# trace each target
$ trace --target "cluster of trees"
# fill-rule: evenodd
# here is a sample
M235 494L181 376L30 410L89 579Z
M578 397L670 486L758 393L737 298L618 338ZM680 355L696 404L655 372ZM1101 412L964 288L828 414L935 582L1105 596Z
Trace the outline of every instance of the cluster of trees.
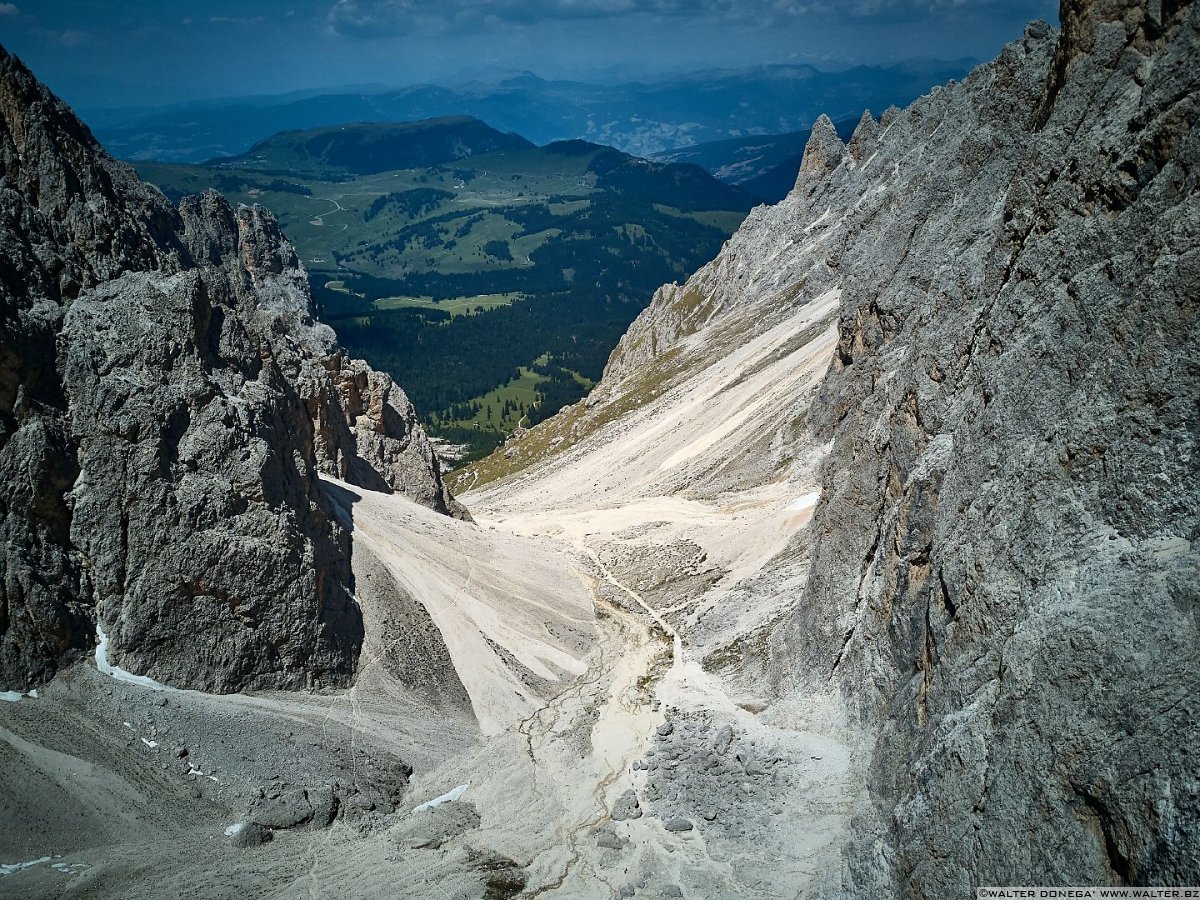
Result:
M717 210L734 210L747 212L755 205L756 199L742 188L719 182L698 166L682 164L658 164L634 159L616 150L605 149L589 164L588 169L597 175L597 188L636 199L647 205L657 203L688 211Z
M602 288L620 302L646 302L656 286L688 274L716 254L727 235L723 230L690 219L666 214L624 198L608 198L571 213L555 216L544 203L496 209L521 229L520 236L553 227L563 232L555 239L547 241L529 254L534 266L504 268L449 274L436 271L409 272L398 278L383 278L355 272L346 276L354 282L353 290L375 297L406 295L448 298L510 292L539 295L590 285ZM428 218L400 230L386 241L362 244L359 252L375 260L383 250L412 246L426 250L445 249L447 238L439 227L465 214L457 212ZM504 241L490 241L483 249L495 259L512 259L511 249ZM473 209L453 233L461 239L478 219L480 210ZM338 253L334 258L353 265L353 258Z
M311 196L312 192L310 188L304 185L279 179L266 180L240 175L222 174L215 177L215 188L224 194L243 192L253 189L285 193L290 193L305 196Z
M430 426L430 430L451 443L465 445L468 449L463 461L468 462L483 458L495 450L507 437L501 430L482 428L477 425L465 426L456 426Z
M363 214L364 221L370 222L390 207L395 212L406 217L414 218L426 215L441 206L445 201L454 197L453 193L433 188L418 188L409 190L389 193L376 198Z
M288 193L303 196L312 196L312 190L305 185L279 179L256 178L252 176L220 173L214 177L212 186L225 195L244 193L254 190L267 192ZM183 197L203 190L206 186L202 185L186 189L171 184L159 185L163 193L176 206Z
M356 294L327 288L325 284L334 276L328 272L309 271L308 279L318 318L331 323L348 317L369 314L374 308L373 301L361 297Z
M481 410L480 404L476 400L471 402L454 403L441 412L440 418L446 420L467 421L475 417Z
M517 376L516 368L549 353L552 361L535 369L547 379L537 387L538 403L526 410L526 424L533 425L581 398L587 390L573 373L598 381L613 346L660 284L681 278L715 255L726 236L723 231L690 219L667 215L631 199L611 196L565 215L554 215L545 204L506 207L503 213L523 229L561 228L566 233L530 253L534 266L450 274L435 271L411 272L396 280L348 272L339 273L351 292L365 294L365 299L319 288L314 290L324 318L331 320L348 349L396 377L435 433L471 447L471 457L488 453L503 439L503 414L464 430L438 423L472 419L480 410L467 411L473 401ZM509 306L457 318L437 309L374 310L372 300L389 296L429 296L440 299L512 292L526 297ZM443 219L439 215L401 231L409 239L426 234ZM511 253L506 243L497 240L484 247L492 254ZM471 217L457 227L470 228Z
M482 248L485 254L501 261L511 262L513 258L508 242L501 240L490 240L484 244Z
M373 311L367 317L333 321L340 339L350 350L396 378L423 415L438 413L442 419L453 404L468 402L513 379L515 366L525 364L548 352L564 371L576 371L595 381L599 377L611 349L639 309L631 304L609 303L594 290L558 294L523 300L476 315L450 318L444 311L412 308Z
M529 404L509 398L504 401L501 410L501 416L503 420L511 415L515 414L518 419L524 416L530 408Z
M354 252L376 261L388 250L396 250L402 252L411 247L419 249L433 249L442 248L447 238L440 227L456 221L463 215L465 211L455 211L436 216L429 217L405 226L393 233L390 238L379 240L364 240L355 245ZM429 190L438 193L445 193L431 189L415 189L415 191ZM465 212L475 213L480 211L473 209ZM341 259L352 258L342 254ZM470 220L466 224L469 232Z
M546 375L549 380L539 383L537 388L538 402L526 415L525 424L528 428L550 417L563 408L581 399L586 395L587 389L571 372L556 365L536 367L540 374Z

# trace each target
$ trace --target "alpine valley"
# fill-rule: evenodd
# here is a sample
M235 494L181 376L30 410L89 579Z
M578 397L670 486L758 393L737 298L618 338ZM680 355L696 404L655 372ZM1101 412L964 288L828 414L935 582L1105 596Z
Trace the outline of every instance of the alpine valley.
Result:
M605 178L642 178L641 198L671 169L583 143L537 147L463 121L485 145L467 158L370 171L387 128L276 137L222 167L148 170L171 195L143 183L14 57L0 51L0 717L0 896L27 898L947 898L990 885L1200 885L1200 194L1200 8L1177 0L1063 0L1059 28L1035 21L994 60L896 110L861 112L847 141L827 116L814 121L790 192L775 205L739 205L744 194L709 178L705 205L625 200L598 190ZM409 310L433 307L413 220L464 266L516 273L561 232L581 234L587 213L644 245L644 264L661 281L582 398L447 477L402 386L350 352L359 322L386 309L369 278L409 278ZM717 213L731 234L692 275L677 274L654 215L712 230ZM345 227L345 277L310 260L305 227ZM487 205L518 154L540 162L539 175ZM353 232L369 213L395 231L389 243L359 245ZM276 199L278 209L232 204L202 179L229 178L234 199ZM557 349L541 363L581 374Z
M651 162L583 141L563 141L540 147L466 116L395 125L358 124L279 134L254 146L246 154L197 166L139 163L139 173L177 202L187 194L217 189L232 203L261 204L275 213L306 267L320 318L336 327L344 346L402 383L430 432L456 446L455 458L475 459L488 453L517 428L531 426L582 397L599 378L612 348L661 282L684 279L716 254L756 201L750 193L719 181L697 165Z

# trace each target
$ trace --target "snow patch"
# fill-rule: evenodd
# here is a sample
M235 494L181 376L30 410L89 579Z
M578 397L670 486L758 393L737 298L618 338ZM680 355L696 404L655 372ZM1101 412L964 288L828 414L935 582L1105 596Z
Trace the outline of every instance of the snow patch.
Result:
M51 864L51 868L65 875L73 875L80 871L89 868L89 865L85 863L72 863L56 862Z
M791 502L787 508L790 511L800 511L808 509L816 505L820 495L819 491L804 493Z
M11 864L0 864L0 877L13 874L18 871L49 862L55 857L45 856L40 858L33 860Z
M117 666L109 664L107 656L108 638L98 621L96 628L98 642L95 651L95 661L97 670L117 680L158 691L165 690L166 686L146 676L137 675Z
M224 835L227 837L233 837L242 831L245 826L245 822L237 822L230 825L224 829Z
M413 812L415 813L428 808L433 808L441 805L445 803L457 801L469 787L466 783L458 786L445 794L414 807Z
M9 691L5 692L0 692L0 701L15 702L19 702L23 697L22 693L15 691Z
M145 738L141 738L141 742L151 749L155 749L159 746L157 742L153 740L149 740Z

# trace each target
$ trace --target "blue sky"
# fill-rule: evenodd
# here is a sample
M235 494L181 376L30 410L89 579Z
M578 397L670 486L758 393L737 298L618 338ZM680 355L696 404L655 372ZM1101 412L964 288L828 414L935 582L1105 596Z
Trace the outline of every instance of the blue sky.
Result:
M742 67L765 63L806 62L821 68L919 58L991 58L1008 41L1018 37L1025 22L1036 17L1057 23L1057 3L1042 0L534 0L277 0L196 3L171 0L16 0L0 3L0 41L71 104L84 108L153 105L192 99L370 84L396 86L489 69L524 69L548 77L645 77L655 73L711 67Z

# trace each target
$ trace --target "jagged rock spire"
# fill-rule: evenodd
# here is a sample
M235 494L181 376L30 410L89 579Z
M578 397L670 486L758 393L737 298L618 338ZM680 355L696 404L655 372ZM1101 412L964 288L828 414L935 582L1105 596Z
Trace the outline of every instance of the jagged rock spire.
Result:
M881 128L871 114L869 109L864 111L847 146L848 151L856 163L862 163L874 152L878 144L878 136Z
M813 127L804 152L800 169L800 180L809 181L833 170L841 160L846 148L828 115L822 114L817 120Z

